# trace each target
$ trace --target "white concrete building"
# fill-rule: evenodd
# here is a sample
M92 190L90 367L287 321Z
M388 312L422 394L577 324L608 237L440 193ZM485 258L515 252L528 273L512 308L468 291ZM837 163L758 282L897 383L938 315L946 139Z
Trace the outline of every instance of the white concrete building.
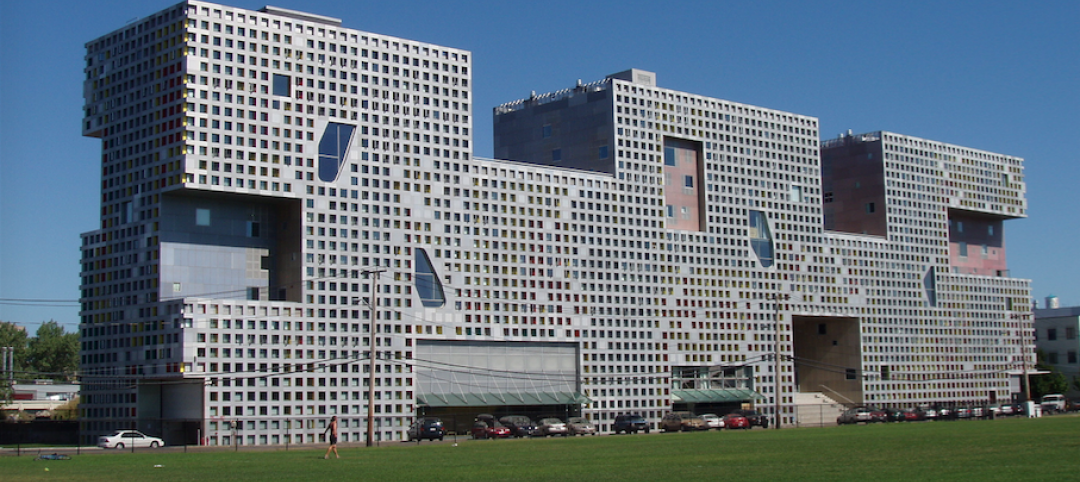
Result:
M1080 352L1080 341L1077 334L1080 329L1080 307L1058 307L1055 298L1053 303L1047 303L1047 308L1034 310L1035 318L1034 324L1035 346L1044 353L1046 364L1050 365L1057 371L1063 374L1070 383L1069 396L1076 396L1078 391L1071 384L1074 378L1080 376L1080 361L1078 361L1078 352Z
M470 52L349 29L336 19L274 8L253 11L189 0L87 43L84 135L103 139L101 228L83 235L82 336L84 440L114 428L134 426L178 443L255 445L316 442L331 414L340 416L343 442L365 439L369 354L374 344L376 440L398 440L418 413L440 415L458 429L480 412L589 416L604 430L619 413L640 413L655 423L672 407L720 411L752 403L769 414L779 404L784 425L795 423L794 392L820 392L851 403L894 404L973 402L1010 397L1007 372L1019 365L1019 333L1030 331L1028 281L1007 278L1001 220L1026 215L1021 159L890 133L849 136L820 145L817 118L659 88L654 74L638 70L496 107L496 155L516 161L473 158ZM778 381L771 357L782 354Z

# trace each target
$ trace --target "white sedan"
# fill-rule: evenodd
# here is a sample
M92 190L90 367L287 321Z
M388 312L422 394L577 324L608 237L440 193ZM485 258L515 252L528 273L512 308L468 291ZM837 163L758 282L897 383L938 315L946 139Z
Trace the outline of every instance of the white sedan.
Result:
M165 442L159 438L146 435L136 430L119 430L109 435L99 436L97 447L122 449L126 447L131 448L156 448L165 446Z
M700 416L705 420L706 426L709 429L723 429L725 424L722 418L714 414L705 414Z

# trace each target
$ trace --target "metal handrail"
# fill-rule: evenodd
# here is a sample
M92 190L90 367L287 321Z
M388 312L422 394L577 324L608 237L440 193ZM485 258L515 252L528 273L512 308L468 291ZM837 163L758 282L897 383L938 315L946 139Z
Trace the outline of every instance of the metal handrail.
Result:
M823 384L820 384L819 386L845 400L852 405L859 405L855 402L838 392Z

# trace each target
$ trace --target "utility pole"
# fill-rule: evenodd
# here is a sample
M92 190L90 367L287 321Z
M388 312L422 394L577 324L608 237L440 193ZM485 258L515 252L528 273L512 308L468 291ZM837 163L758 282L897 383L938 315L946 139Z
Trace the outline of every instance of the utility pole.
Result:
M0 347L0 374L5 382L10 381L14 370L13 361L14 347Z
M1018 322L1018 332L1020 340L1019 350L1022 361L1022 365L1024 381L1024 402L1031 401L1030 388L1030 383L1028 365L1028 360L1026 354L1026 340L1024 322L1027 319L1028 313L1014 313L1010 316Z
M790 299L790 295L778 292L773 294L767 298L774 302L774 326L775 330L774 337L774 380L775 384L774 391L776 430L781 429L782 413L781 376L780 372L781 368L781 354L780 341L781 335L780 314L781 302Z
M379 274L386 271L385 269L364 270L362 273L365 277L371 275L371 290L369 300L369 329L370 333L369 344L369 361L368 365L369 373L368 381L369 385L368 390L368 402L366 447L372 447L374 438L374 407L376 355L375 349L376 345L377 328L378 284Z
M14 361L13 362L14 351L14 347L0 347L0 379L0 384L3 384L3 388L0 391L0 403L6 403L9 392L13 387Z
M0 350L2 357L0 357L0 364L3 368L0 372L2 379L0 382L4 384L4 388L0 393L4 394L8 396L13 396L13 392L15 367L14 361L15 347L2 347ZM0 397L0 402L6 402Z

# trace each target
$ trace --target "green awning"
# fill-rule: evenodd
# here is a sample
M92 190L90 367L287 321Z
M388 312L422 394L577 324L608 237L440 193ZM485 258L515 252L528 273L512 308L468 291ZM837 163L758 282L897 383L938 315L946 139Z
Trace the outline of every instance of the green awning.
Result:
M498 392L500 393L428 394L421 394L417 396L417 404L432 407L492 406L559 405L583 404L592 403L590 399L580 393L572 392Z
M737 402L750 401L754 399L764 399L765 397L755 391L746 389L724 389L722 390L672 390L671 393L675 401L687 403L708 403Z

